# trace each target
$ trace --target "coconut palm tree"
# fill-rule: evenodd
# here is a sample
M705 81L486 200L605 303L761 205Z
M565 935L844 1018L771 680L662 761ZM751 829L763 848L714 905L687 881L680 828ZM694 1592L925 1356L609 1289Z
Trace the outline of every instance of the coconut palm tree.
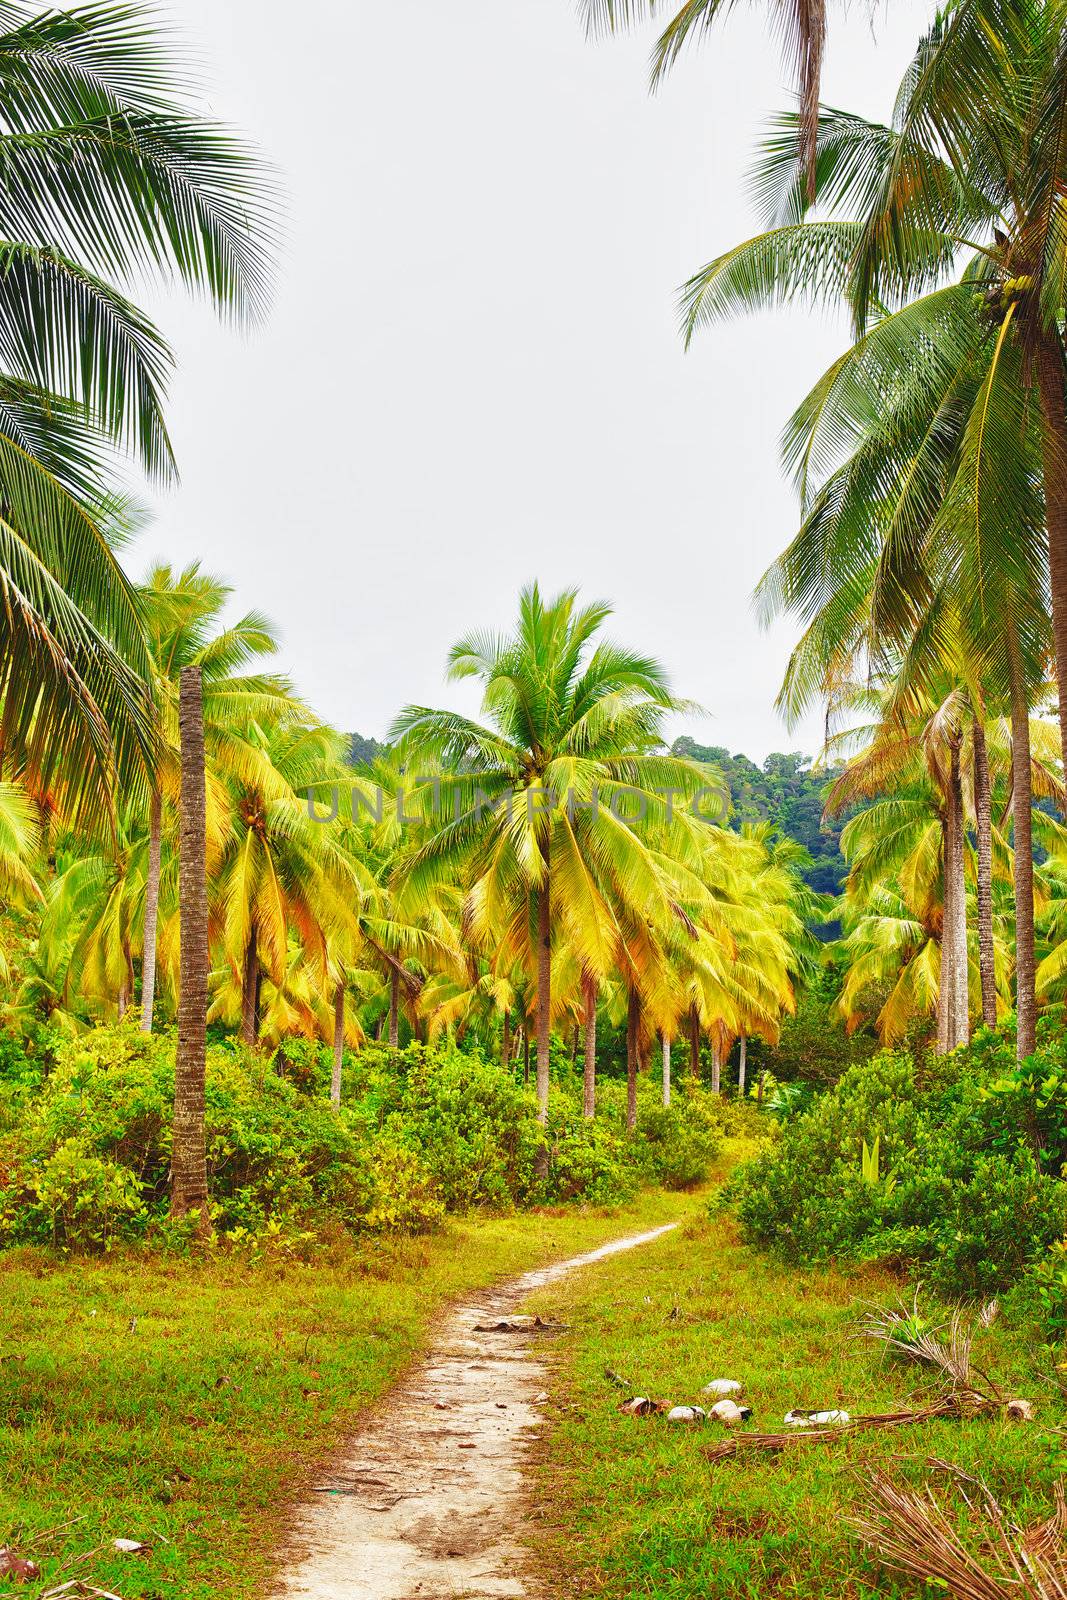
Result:
M854 476L863 475L869 504L878 479L884 494L898 468L892 450L884 472L879 465L880 445L911 431L915 446L911 472L885 523L876 621L897 623L914 600L913 573L928 530L958 551L963 530L971 527L972 583L957 586L954 603L977 620L969 634L997 637L1008 600L1049 587L1056 653L1067 655L1067 426L1059 320L1067 277L1067 232L1061 223L1066 150L1057 130L1067 121L1067 10L1061 0L1023 8L998 0L960 0L932 28L904 79L891 128L834 110L820 117L816 169L820 217L810 221L796 119L784 119L755 178L770 229L715 260L687 285L684 297L687 331L730 311L787 298L842 298L851 308L860 342L806 402L806 414L788 442L801 480L825 478L809 504L813 516L820 494L826 570L838 569L843 597L870 557L850 517L837 521L832 466L862 431L869 448L855 452ZM853 410L843 435L835 430L864 385L852 382L863 365L897 377L883 386L886 416ZM998 566L1012 581L991 592L1001 605L990 606L986 580ZM1061 742L1067 751L1067 692L1060 672ZM955 468L945 484L945 433L955 452Z
M206 869L206 792L201 667L192 665L182 668L179 685L179 729L181 760L179 871L180 895L180 979L173 1124L171 1183L172 1214L178 1219L196 1211L200 1233L209 1233L211 1226L208 1204L204 1119L206 1058L206 1020L210 953Z
M96 0L71 11L39 11L5 0L0 9L0 157L5 175L0 198L0 407L0 686L4 699L5 772L27 768L46 778L63 760L78 800L106 810L117 772L142 771L154 761L148 662L136 598L108 543L109 463L113 447L132 450L150 473L166 479L174 466L162 408L173 357L161 335L123 286L171 278L207 295L222 313L247 322L263 310L275 222L270 181L246 145L189 107L187 66L148 9Z
M690 43L704 37L733 7L735 0L581 0L581 10L590 31L615 31L648 17L659 17L673 11L654 47L651 82L655 88ZM791 58L798 79L805 159L813 178L821 72L827 32L828 0L775 0L768 6L775 30L781 34L787 56Z
M601 602L579 609L574 591L546 602L536 584L522 591L517 629L508 637L476 632L457 642L449 656L450 678L476 677L482 682L484 724L452 712L409 705L391 730L401 758L418 773L429 760L457 775L450 782L450 812L405 864L405 880L417 887L447 876L471 884L471 921L513 952L533 951L537 1001L537 1089L540 1120L547 1120L553 930L565 930L576 960L603 972L618 952L618 925L596 882L597 871L626 882L628 902L662 900L662 881L631 817L666 814L673 794L692 795L702 784L696 765L660 754L663 718L678 706L660 665L650 658L594 639L610 613ZM428 786L423 787L423 804L433 803Z
M155 566L137 591L147 643L160 736L149 802L147 871L144 886L141 1028L150 1033L153 1025L165 790L175 790L179 762L177 704L180 673L185 665L200 666L204 711L206 755L212 775L239 772L249 759L245 731L250 720L291 713L296 705L289 682L278 675L248 673L250 664L276 651L277 639L271 624L259 613L251 612L224 626L221 617L233 591L194 562L177 574L167 565Z

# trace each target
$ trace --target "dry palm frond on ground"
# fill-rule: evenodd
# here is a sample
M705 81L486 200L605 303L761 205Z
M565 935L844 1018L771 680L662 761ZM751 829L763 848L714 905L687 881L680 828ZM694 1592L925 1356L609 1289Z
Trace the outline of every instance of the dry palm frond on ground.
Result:
M941 1376L943 1392L928 1406L855 1416L847 1423L769 1433L742 1433L704 1450L708 1461L716 1462L731 1458L743 1450L782 1451L790 1445L843 1439L863 1430L893 1428L950 1416L968 1417L1000 1410L1014 1420L1029 1420L1034 1409L1029 1401L1008 1397L994 1380L973 1363L974 1334L990 1327L997 1315L997 1302L991 1301L971 1318L958 1307L946 1323L934 1324L919 1311L917 1293L910 1307L874 1308L860 1322L860 1333L885 1345L890 1351Z
M927 1466L952 1474L978 1524L980 1555L968 1548L929 1488L914 1491L877 1472L870 1479L867 1513L852 1520L852 1526L888 1567L918 1580L943 1586L954 1600L1005 1600L1008 1595L1024 1600L1067 1600L1067 1567L1063 1544L1067 1523L1067 1510L1062 1483L1055 1486L1055 1510L1049 1519L1026 1529L1013 1523L985 1485L945 1463L931 1460Z

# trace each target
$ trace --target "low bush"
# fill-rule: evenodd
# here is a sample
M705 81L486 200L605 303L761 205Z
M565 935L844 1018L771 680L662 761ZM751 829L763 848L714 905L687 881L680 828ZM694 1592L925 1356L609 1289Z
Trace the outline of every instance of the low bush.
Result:
M322 1053L304 1045L267 1060L224 1039L209 1044L206 1086L206 1149L213 1218L217 1232L235 1242L278 1237L305 1239L336 1226L352 1231L426 1230L449 1212L575 1201L610 1205L629 1198L643 1183L686 1188L706 1178L718 1144L726 1108L696 1088L680 1093L670 1112L662 1109L651 1085L642 1083L638 1134L625 1128L625 1085L608 1085L599 1119L586 1122L574 1094L554 1089L546 1129L537 1124L534 1095L500 1066L448 1044L393 1052L372 1046L348 1063L345 1106L338 1113L327 1103ZM132 1024L94 1030L64 1044L46 1077L18 1063L11 1075L20 1113L0 1125L0 1243L48 1243L70 1250L107 1249L119 1238L177 1237L167 1223L175 1040L168 1034L143 1035Z
M851 1069L807 1111L784 1123L779 1139L737 1173L727 1193L736 1204L744 1238L793 1262L876 1261L917 1269L937 1292L951 1296L982 1296L1010 1289L1067 1230L1067 1190L1059 1178L1067 1152L1067 1059L1062 1041L1044 1037L1037 1056L1018 1068L1005 1041L983 1033L972 1048L932 1064L900 1052L885 1052ZM1045 1266L1049 1299L1055 1292L1052 1269Z

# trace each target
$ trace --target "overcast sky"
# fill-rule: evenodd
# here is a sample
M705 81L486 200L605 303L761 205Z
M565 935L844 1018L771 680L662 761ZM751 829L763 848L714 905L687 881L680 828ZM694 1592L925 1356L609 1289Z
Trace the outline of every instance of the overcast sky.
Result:
M171 0L169 7L207 65L211 109L254 135L284 176L291 234L270 323L243 339L178 301L156 307L181 361L170 412L182 477L130 559L136 571L159 555L177 564L196 558L234 584L239 607L263 609L282 629L285 665L315 708L338 727L381 736L402 703L474 705L470 687L442 684L447 647L470 626L508 626L520 586L535 576L549 592L568 585L614 603L613 635L664 660L676 689L711 713L691 728L702 740L761 758L773 748L817 748L818 719L789 734L772 706L793 637L790 624L761 634L749 603L758 576L796 530L796 502L778 467L777 438L789 411L844 343L845 326L797 309L710 331L686 356L677 336L674 290L698 266L754 231L744 174L764 117L789 99L763 5L740 9L709 45L686 59L654 100L645 93L651 35L591 44L565 0ZM893 0L888 15L835 17L824 97L881 118L929 10L928 0Z

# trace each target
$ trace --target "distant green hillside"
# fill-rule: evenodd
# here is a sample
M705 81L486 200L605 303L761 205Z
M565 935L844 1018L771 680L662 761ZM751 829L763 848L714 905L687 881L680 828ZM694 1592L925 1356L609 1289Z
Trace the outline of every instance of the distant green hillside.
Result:
M731 822L771 820L786 834L804 846L812 858L812 866L803 874L812 888L824 893L838 893L847 868L839 849L840 827L822 822L823 799L828 784L834 774L823 771L812 773L810 758L800 753L772 753L760 767L743 754L731 755L725 747L702 746L686 735L673 742L672 753L712 764L722 773L731 796Z

